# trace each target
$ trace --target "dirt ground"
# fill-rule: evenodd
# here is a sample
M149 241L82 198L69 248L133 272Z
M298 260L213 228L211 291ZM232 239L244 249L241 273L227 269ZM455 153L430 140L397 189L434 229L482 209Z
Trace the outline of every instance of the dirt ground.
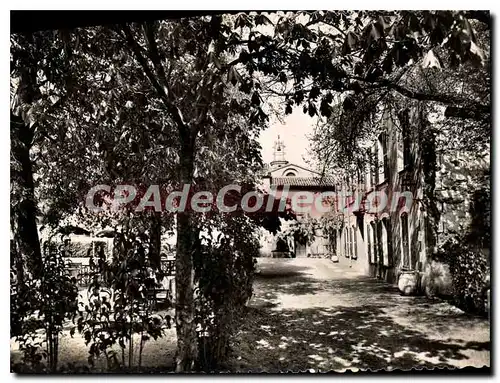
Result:
M487 319L468 315L445 302L421 297L402 297L396 288L375 279L362 276L349 269L323 259L298 258L294 259L259 259L260 272L254 285L254 295L248 309L246 324L235 340L235 350L230 369L237 371L327 371L362 370L428 368L442 367L453 368L490 366L490 327Z
M490 366L490 328L488 320L468 315L445 302L419 297L402 297L396 288L375 279L362 276L348 268L344 268L327 260L302 258L290 259L276 259L260 258L259 263L260 272L254 284L254 294L248 308L244 324L234 340L233 349L227 369L237 372L252 372L306 371L400 369L446 367L451 368ZM166 331L164 337L156 341L147 341L143 352L142 366L156 370L172 370L176 344L175 328ZM63 333L60 343L59 364L87 365L88 350L78 333L71 338L68 330ZM17 342L11 341L11 357L14 361L20 358ZM103 359L97 361L93 372L105 371L105 363Z
M141 371L147 370L162 372L168 372L173 371L177 337L176 336L175 327L164 330L163 336L157 340L149 340L144 344L141 365ZM80 367L89 367L88 361L89 349L85 344L84 338L76 331L72 338L70 334L70 329L74 325L68 324L64 330L60 338L60 348L58 364L61 368L71 365L70 370L83 371ZM94 361L94 366L90 368L90 372L107 372L106 360L103 356ZM15 363L21 361L21 355L19 351L19 344L11 338L11 361ZM134 337L134 353L133 366L137 367L139 359L138 353L140 336L136 334ZM118 360L121 364L122 350L117 344L113 349L116 352ZM173 309L169 311L159 311L158 314L164 317L167 313L172 317L174 316ZM125 351L125 359L128 363L128 347ZM80 293L85 297L85 292ZM85 301L84 297L81 301Z

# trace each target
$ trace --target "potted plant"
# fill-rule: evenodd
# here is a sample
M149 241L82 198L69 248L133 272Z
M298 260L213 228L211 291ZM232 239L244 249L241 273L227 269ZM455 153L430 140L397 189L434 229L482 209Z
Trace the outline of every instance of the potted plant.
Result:
M418 271L402 268L399 273L398 283L398 287L402 295L416 295L418 288L418 283L419 275Z

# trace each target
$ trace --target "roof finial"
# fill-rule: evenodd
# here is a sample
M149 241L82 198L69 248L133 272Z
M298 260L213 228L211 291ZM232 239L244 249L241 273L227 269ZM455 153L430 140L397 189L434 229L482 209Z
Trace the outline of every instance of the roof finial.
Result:
M285 146L283 142L280 138L280 136L278 133L277 139L274 144L273 149L274 147L273 160L271 163L271 166L280 166L285 164L289 162L285 160L285 151L284 153Z

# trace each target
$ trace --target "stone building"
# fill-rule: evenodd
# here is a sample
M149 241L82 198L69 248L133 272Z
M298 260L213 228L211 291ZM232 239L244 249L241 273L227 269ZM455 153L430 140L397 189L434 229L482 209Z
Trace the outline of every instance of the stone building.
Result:
M339 235L338 252L340 256L340 262L345 262L365 273L393 283L397 282L397 274L401 269L412 270L421 270L425 258L424 213L421 205L423 184L421 153L412 136L416 130L411 130L409 125L399 124L386 112L383 125L376 140L367 148L362 165L356 174L352 174L345 178L345 191L353 193L353 197L347 199L347 211L344 215L344 224Z
M336 180L332 177L323 177L320 173L296 164L287 161L285 155L285 146L279 135L274 144L273 159L265 169L263 177L263 185L265 190L273 190L277 199L281 197L286 189L286 197L290 199L295 197L299 199L299 194L303 192L309 192L316 196L323 192L336 190ZM314 256L319 257L327 256L330 251L328 248L330 244L326 240L319 231L313 243L303 245L295 241L287 244L291 256L298 257ZM272 256L273 251L277 251L277 237L264 234L261 243L262 247L261 252L262 256ZM309 217L314 218L319 218L322 213L316 210L313 205L311 209L307 209L303 212L296 211L297 220L302 221ZM283 222L282 230L284 230L289 226L291 222Z
M429 277L431 263L435 266L431 256L448 235L465 229L470 223L470 189L466 186L476 175L489 170L489 153L480 160L477 155L455 152L441 154L436 144L436 131L426 115L417 107L397 112L386 110L378 137L367 148L364 161L358 169L344 179L343 189L354 194L346 200L342 227L339 231L336 246L340 262L351 266L368 275L382 279L390 283L397 283L401 272L415 272L421 282ZM437 278L441 278L445 296L450 287L449 273L444 265L439 265Z

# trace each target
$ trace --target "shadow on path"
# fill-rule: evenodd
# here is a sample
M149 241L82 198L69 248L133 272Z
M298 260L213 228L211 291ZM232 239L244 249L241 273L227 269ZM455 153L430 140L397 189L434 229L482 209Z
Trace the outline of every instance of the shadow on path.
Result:
M461 352L464 346L430 339L421 333L406 328L396 323L378 307L364 307L332 309L285 310L271 313L261 308L248 308L247 324L240 334L239 350L242 357L237 363L239 370L278 372L279 371L302 371L312 368L323 371L355 368L376 370L381 369L400 369L445 367L454 369L454 365L447 363L449 359L461 360L468 357ZM489 350L489 343L478 343L472 346L480 350Z
M444 302L423 297L405 297L400 295L397 288L372 278L350 275L346 277L342 269L331 268L331 280L323 267L316 271L321 277L316 276L314 268L287 263L274 263L263 266L254 284L254 296L249 306L244 325L235 340L231 369L237 371L302 371L313 368L317 371L342 370L347 368L372 369L450 368L489 365L489 325L485 319L468 315Z

